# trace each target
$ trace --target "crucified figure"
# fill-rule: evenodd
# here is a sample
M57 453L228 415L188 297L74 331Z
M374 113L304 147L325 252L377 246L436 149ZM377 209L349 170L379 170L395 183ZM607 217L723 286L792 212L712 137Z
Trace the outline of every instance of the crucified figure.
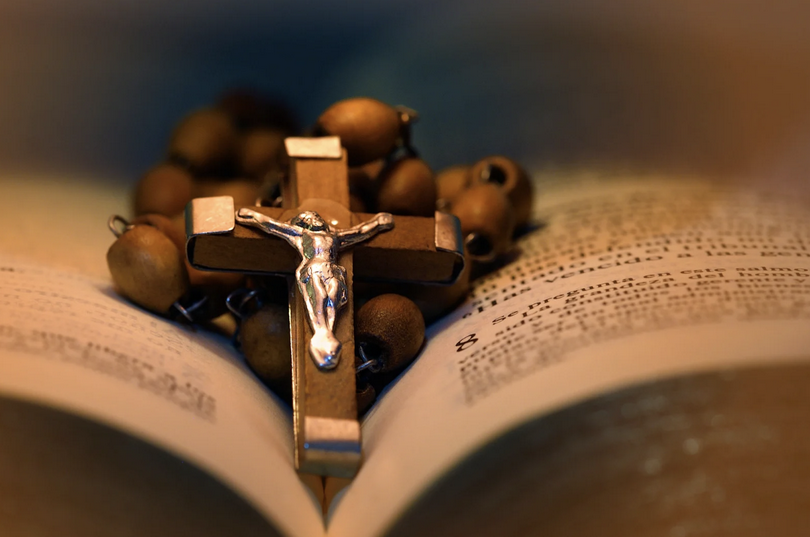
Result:
M306 305L309 320L313 333L309 348L311 356L320 369L331 369L336 367L342 345L333 333L337 312L349 300L345 268L337 264L339 252L348 247L369 239L379 232L394 228L393 218L390 213L379 213L372 219L354 227L335 231L314 211L305 211L285 222L280 222L247 208L243 208L236 212L236 221L241 224L258 228L267 233L284 239L301 254L302 260L295 272L297 284Z

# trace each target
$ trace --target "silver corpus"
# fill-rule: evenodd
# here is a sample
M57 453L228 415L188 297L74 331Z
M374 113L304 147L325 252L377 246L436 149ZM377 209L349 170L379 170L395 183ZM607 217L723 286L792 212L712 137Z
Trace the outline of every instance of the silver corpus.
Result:
M242 208L235 214L235 219L239 224L257 228L264 232L284 239L299 252L303 259L295 271L295 279L307 309L309 323L314 333L309 346L310 354L317 367L322 370L332 369L337 365L342 345L334 334L335 319L339 311L348 301L348 291L345 268L336 263L341 250L369 239L378 233L394 227L393 216L389 213L379 213L372 219L353 227L336 231L314 211L305 211L285 222L280 222L250 209Z

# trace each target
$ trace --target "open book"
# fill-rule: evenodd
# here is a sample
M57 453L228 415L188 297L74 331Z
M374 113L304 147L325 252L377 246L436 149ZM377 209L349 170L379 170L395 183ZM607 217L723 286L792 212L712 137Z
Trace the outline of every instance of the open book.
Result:
M677 178L545 174L534 211L539 227L519 240L514 260L477 282L467 302L429 329L427 345L419 359L385 392L362 422L364 463L352 484L300 478L293 469L291 411L253 377L226 340L174 324L135 308L112 292L103 257L113 238L103 229L106 215L120 210L121 199L105 193L85 196L62 186L41 203L54 208L46 223L24 212L25 185L11 186L3 206L4 237L0 247L0 521L5 535L44 533L64 535L257 535L328 536L530 534L559 535L775 535L810 529L807 410L810 397L810 215L806 201L728 185ZM95 217L94 232L74 236Z

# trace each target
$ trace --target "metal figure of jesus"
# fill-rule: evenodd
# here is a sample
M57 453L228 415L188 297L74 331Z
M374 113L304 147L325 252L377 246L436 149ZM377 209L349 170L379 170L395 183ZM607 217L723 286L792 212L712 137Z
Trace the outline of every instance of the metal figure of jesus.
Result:
M292 218L287 222L280 222L253 210L242 207L236 214L236 221L243 225L255 227L268 234L283 238L300 253L302 260L295 272L296 281L307 308L309 321L313 331L309 347L310 355L319 369L327 370L334 368L337 364L342 345L333 333L337 312L348 302L348 291L345 268L336 263L341 250L369 239L380 232L393 228L393 216L389 213L379 213L372 219L348 229L333 230L315 211L304 211Z

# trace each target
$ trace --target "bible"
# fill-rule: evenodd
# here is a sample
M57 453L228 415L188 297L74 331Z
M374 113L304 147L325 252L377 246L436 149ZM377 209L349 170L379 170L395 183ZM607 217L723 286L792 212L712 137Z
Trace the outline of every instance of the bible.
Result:
M776 193L767 186L629 173L537 172L534 228L519 239L509 260L475 282L470 296L431 328L421 356L389 387L361 421L363 462L353 481L298 475L294 469L291 410L258 382L225 338L167 321L136 308L114 294L103 257L112 240L103 224L126 198L113 187L89 183L73 189L60 182L6 180L0 213L5 232L0 240L0 468L0 523L5 535L79 534L359 536L440 535L764 535L801 535L810 524L804 489L810 476L810 439L805 428L810 377L810 213L806 197ZM27 209L33 199L50 208L47 222Z

